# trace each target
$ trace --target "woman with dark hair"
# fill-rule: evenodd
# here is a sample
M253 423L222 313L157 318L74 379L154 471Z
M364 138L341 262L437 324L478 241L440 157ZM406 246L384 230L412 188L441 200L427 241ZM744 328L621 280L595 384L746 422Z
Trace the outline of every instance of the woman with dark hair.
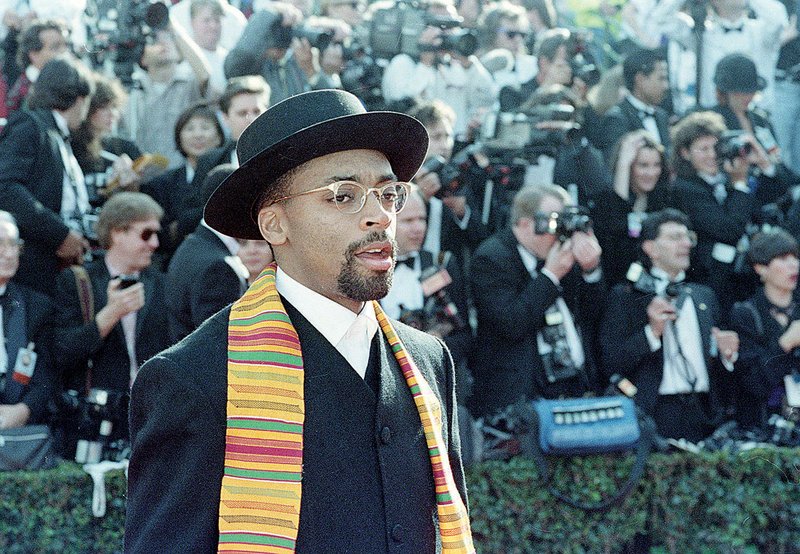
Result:
M800 268L798 242L782 228L757 235L752 241L748 255L753 268L763 284L750 299L734 304L730 319L731 329L737 332L740 338L739 359L736 365L735 373L739 389L737 410L739 422L746 426L756 426L765 424L769 414L780 412L785 394L784 378L800 368L800 307L795 294Z
M125 190L137 190L141 180L133 167L133 161L138 159L141 155L139 148L132 142L113 135L120 116L120 110L126 99L126 95L119 81L110 79L98 73L94 74L95 90L89 106L87 117L75 132L72 142L73 151L83 172L90 203L96 208L101 206L112 192L118 188Z
M186 161L184 165L170 170L143 184L141 190L155 199L164 209L165 213L162 222L164 230L163 235L160 239L160 253L163 259L164 265L186 235L194 229L202 216L193 209L183 209L189 205L194 205L192 199L196 191L192 189L191 184L199 157L210 149L221 145L224 137L224 132L214 110L205 102L188 107L179 117L174 128L175 145Z
M612 285L623 281L630 265L637 260L639 234L642 224L648 213L656 212L666 207L668 199L667 165L663 147L644 129L625 134L618 143L612 158L613 190L601 191L590 201L595 233L603 251L601 261L607 282Z

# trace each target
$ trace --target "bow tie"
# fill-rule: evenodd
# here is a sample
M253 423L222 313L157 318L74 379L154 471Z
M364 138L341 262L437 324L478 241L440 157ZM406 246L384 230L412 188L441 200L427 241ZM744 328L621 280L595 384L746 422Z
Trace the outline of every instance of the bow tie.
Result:
M743 24L739 24L741 25L735 27L731 27L721 26L723 31L723 33L736 32L742 32L743 30Z
M415 264L416 256L412 255L401 259L399 257L396 261L396 266L403 265L403 264L407 266L411 269L415 269Z
M655 115L655 110L653 109L639 109L638 112L640 119L644 119L650 117L654 117Z

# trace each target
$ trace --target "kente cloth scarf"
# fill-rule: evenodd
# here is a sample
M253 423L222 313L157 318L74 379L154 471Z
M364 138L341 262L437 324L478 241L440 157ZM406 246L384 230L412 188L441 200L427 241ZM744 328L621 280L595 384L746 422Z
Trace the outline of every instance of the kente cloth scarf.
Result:
M275 285L276 265L271 263L232 308L229 322L226 450L220 500L218 552L227 554L254 552L281 553L294 552L299 525L302 484L304 404L304 367L299 338L284 308ZM425 435L433 472L441 541L444 553L474 553L468 516L454 480L442 434L442 416L439 402L406 350L378 303L374 302L376 316L402 371L418 410Z

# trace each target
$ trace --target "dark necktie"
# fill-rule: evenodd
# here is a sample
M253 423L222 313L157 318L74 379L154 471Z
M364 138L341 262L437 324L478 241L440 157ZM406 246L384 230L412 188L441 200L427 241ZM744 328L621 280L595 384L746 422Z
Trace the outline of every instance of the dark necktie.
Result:
M415 269L415 264L416 256L412 255L404 258L398 258L396 261L396 265L405 265L412 269Z
M740 26L732 27L727 27L723 25L722 27L723 33L728 34L726 33L735 32L742 32L743 30L743 24L738 25Z

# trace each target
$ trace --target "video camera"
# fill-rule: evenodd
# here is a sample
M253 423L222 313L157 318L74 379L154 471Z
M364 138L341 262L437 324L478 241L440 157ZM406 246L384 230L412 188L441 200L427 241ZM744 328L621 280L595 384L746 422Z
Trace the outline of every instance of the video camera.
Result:
M133 85L132 74L141 57L147 42L156 31L167 28L169 21L169 9L163 2L151 0L129 0L103 1L94 0L86 9L89 43L87 47L94 64L98 66L109 60L113 65L114 73L126 87Z
M489 152L508 151L520 151L526 158L531 159L543 153L554 157L560 147L578 139L581 135L581 125L574 120L576 116L575 108L568 104L552 103L550 104L534 105L518 112L504 112L487 116L482 129L483 144ZM545 122L561 122L559 126L544 127Z
M461 28L462 19L436 16L428 13L426 2L418 0L397 0L393 5L374 11L370 26L370 45L373 57L381 59L390 59L402 53L417 59L420 53L426 51L448 51L464 56L470 56L476 52L478 44L474 31ZM436 27L447 31L442 35L442 41L440 45L433 46L419 45L419 38L424 29L429 26Z
M752 152L753 148L752 144L746 139L746 132L738 130L730 130L722 133L715 147L717 158L720 164L725 160L733 161L734 159L747 156Z
M561 242L566 240L576 232L589 232L592 228L592 221L585 207L565 207L563 211L559 212L540 212L534 215L534 232L537 234L547 234L557 236Z

